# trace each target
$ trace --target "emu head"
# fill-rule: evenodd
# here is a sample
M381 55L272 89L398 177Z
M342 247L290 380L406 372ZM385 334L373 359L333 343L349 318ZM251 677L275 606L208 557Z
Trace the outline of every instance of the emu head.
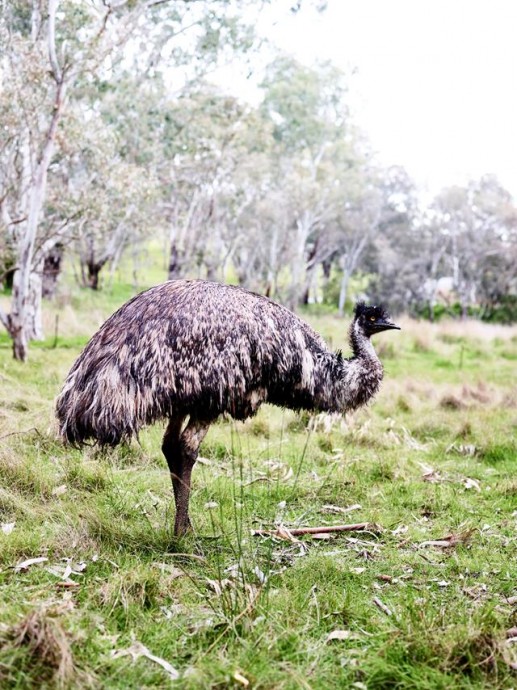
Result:
M374 334L387 330L394 329L400 330L400 327L393 323L384 307L380 306L369 306L362 302L356 304L354 312L355 322L357 325L368 338Z

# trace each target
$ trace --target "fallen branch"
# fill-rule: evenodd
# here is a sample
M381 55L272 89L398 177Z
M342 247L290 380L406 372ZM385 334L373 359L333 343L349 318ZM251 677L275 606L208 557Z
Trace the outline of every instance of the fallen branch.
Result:
M273 536L282 537L287 532L293 536L298 536L308 534L313 534L358 531L368 531L378 533L382 531L381 527L374 523L364 522L350 524L313 527L289 528L282 527L272 530L255 530L252 532L253 536Z
M0 441L6 438L17 435L22 435L29 434L33 432L37 432L35 433L40 437L42 437L42 435L36 427L32 427L32 428L22 431L11 432L0 436Z
M417 545L421 548L432 546L440 548L452 548L459 544L468 542L474 532L473 528L460 533L447 535L441 539L424 541Z

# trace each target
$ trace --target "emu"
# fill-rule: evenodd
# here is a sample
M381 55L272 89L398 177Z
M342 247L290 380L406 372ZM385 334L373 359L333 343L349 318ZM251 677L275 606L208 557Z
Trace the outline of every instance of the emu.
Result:
M69 443L78 447L91 438L102 446L114 446L137 435L142 427L161 419L169 420L161 446L171 474L176 509L174 531L180 536L191 527L188 512L192 470L198 455L198 449L212 422L222 414L241 421L253 415L264 402L297 410L301 409L344 413L364 405L377 393L384 371L370 340L374 333L397 328L383 308L357 303L350 331L351 359L330 351L324 341L310 326L287 309L267 298L238 287L201 280L177 280L158 285L134 297L111 316L91 339L71 369L56 404L61 437Z

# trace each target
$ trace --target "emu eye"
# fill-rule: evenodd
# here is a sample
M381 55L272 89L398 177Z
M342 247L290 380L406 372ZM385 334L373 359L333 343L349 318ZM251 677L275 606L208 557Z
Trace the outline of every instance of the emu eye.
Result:
M376 319L376 317L375 316L371 316L370 319L370 321L375 321Z

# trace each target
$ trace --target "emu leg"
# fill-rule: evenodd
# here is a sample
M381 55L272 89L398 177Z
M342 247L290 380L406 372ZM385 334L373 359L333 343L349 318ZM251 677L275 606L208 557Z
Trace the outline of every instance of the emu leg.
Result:
M173 486L176 508L175 524L174 531L177 536L184 534L190 527L188 512L192 470L197 458L199 447L208 430L210 423L191 418L181 434L181 427L183 419L175 418L170 420L163 440L162 449L169 465Z
M184 415L170 418L169 422L164 435L162 443L162 450L168 465L174 492L175 502L177 502L177 493L179 477L181 474L181 429L185 419Z

